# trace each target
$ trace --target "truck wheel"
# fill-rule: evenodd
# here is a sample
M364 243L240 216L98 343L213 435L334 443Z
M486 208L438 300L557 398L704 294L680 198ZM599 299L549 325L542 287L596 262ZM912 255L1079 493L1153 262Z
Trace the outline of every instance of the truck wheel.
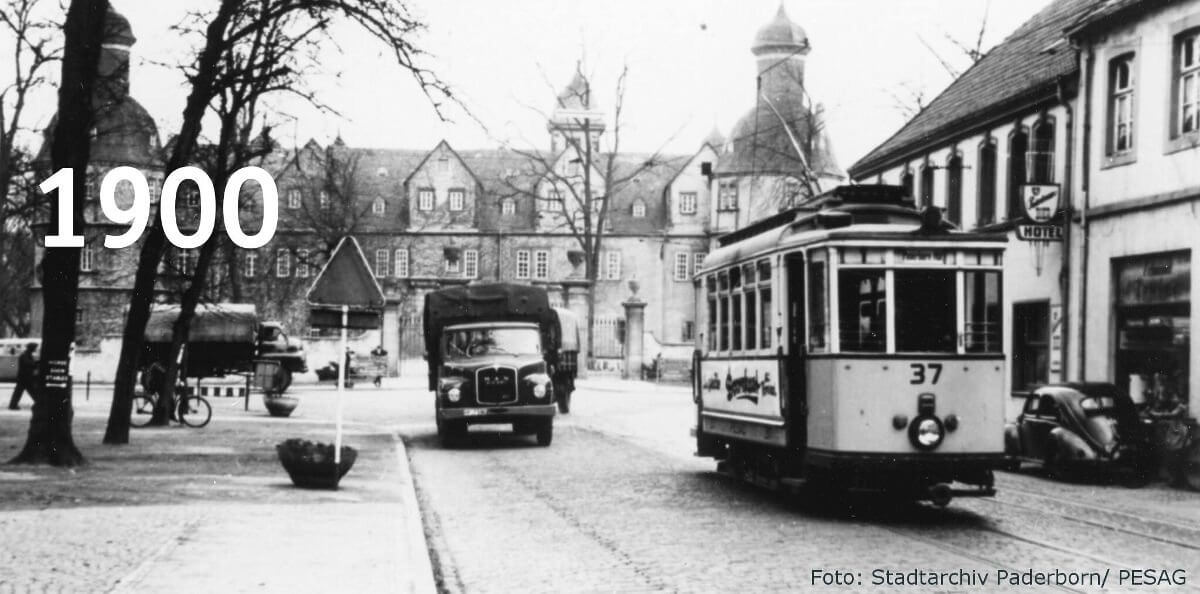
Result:
M536 440L538 445L544 447L550 446L553 438L553 421L549 419L541 424L536 433Z
M451 448L458 447L465 440L467 432L466 424L461 422L447 421L438 420L437 426L438 437L443 448Z

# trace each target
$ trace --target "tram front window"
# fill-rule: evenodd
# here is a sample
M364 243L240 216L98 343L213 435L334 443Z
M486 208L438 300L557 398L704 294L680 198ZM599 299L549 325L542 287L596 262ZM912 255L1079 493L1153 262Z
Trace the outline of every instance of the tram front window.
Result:
M951 271L931 270L896 270L894 274L896 313L895 327L897 352L955 352L957 339L956 322L955 273Z
M887 344L886 333L887 300L884 271L880 270L847 270L841 272L839 276L839 337L841 350L849 352L885 352Z

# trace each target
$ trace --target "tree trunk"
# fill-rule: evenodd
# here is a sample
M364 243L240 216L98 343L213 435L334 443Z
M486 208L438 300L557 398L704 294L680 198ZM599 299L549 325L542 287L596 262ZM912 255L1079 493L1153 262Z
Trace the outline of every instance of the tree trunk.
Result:
M166 246L166 239L160 224L151 224L140 255L130 302L114 384L109 418L103 442L107 444L124 444L129 442L130 417L135 380L144 345L144 334L154 296L158 267ZM183 116L183 123L172 154L165 169L168 173L190 163L201 130L203 117L213 96L220 62L225 47L226 29L241 3L240 0L222 0L220 8L206 31L206 45L200 56Z
M70 382L47 384L48 372L69 373L70 357L74 338L78 290L80 248L46 248L43 260L43 298L44 308L42 352L28 436L24 448L12 462L61 466L74 466L86 462L72 439L73 412ZM74 169L72 211L75 233L83 234L83 214L87 168L90 157L91 132L95 115L94 101L106 16L110 6L107 0L71 0L64 26L64 47L61 82L58 98L58 121L54 131L51 158L53 169L70 168ZM59 201L52 202L51 225L57 230Z

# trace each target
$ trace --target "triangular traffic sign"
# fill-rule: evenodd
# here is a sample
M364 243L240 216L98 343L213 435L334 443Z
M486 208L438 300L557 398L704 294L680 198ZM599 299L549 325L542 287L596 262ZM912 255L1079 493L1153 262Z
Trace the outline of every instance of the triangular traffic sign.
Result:
M384 294L369 266L365 257L356 239L346 235L339 243L309 289L306 298L308 305L318 307L337 307L348 306L355 309L382 309L385 304Z

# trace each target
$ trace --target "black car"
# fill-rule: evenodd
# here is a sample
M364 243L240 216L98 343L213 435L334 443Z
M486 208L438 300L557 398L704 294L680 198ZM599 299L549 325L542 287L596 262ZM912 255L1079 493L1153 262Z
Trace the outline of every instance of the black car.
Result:
M1030 395L1015 423L1006 428L1006 452L1024 461L1038 462L1051 472L1071 470L1119 470L1144 479L1151 471L1151 451L1148 432L1129 396L1114 385L1105 383L1068 383L1040 387Z

